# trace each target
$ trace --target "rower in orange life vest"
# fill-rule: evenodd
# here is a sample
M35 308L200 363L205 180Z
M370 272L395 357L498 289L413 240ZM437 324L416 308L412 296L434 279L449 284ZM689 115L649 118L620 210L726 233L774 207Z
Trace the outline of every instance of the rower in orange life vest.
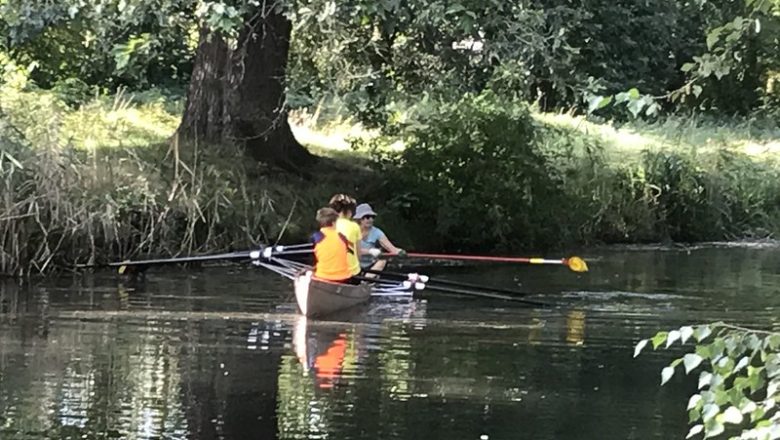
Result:
M337 231L335 224L339 216L337 212L330 208L322 208L317 211L316 218L320 229L311 236L314 244L314 277L326 281L354 284L359 284L359 280L355 280L349 264L348 256L351 251L349 242L344 235Z

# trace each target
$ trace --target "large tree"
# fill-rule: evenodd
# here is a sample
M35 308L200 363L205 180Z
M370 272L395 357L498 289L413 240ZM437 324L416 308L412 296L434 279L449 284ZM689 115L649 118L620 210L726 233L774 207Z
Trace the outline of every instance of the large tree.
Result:
M248 1L239 7L226 6L220 3L212 5L205 13L185 110L177 135L189 141L212 143L228 142L244 146L249 154L259 160L295 170L312 162L314 158L294 137L288 122L284 83L292 26L282 6Z

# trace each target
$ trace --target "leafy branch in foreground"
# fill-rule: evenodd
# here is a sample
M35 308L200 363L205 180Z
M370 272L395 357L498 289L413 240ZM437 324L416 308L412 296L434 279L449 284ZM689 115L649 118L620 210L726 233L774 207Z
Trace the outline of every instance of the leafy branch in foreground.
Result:
M721 435L729 424L742 429L741 434L730 437L734 439L780 439L780 415L777 404L780 399L780 333L748 329L719 322L709 325L685 326L675 330L659 332L652 338L639 341L634 350L634 358L650 343L655 349L662 345L667 349L677 341L683 345L693 338L696 342L694 350L675 360L661 371L661 385L667 383L673 376L680 365L687 375L701 366L697 391L688 401L689 421L693 424L686 438L691 438L703 433L705 439Z

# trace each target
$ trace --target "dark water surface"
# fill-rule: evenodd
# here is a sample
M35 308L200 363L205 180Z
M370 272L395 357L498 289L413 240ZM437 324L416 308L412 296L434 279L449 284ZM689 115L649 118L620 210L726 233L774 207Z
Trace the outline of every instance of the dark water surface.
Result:
M633 345L640 339L670 327L717 320L776 329L780 299L780 249L771 245L722 245L686 249L611 248L587 252L592 272L581 276L558 267L491 266L427 269L427 273L454 279L522 289L556 307L538 308L491 300L458 298L430 292L414 300L383 300L330 321L310 321L296 315L289 282L262 270L218 268L186 271L170 269L150 271L144 283L131 283L106 274L65 277L32 286L0 285L0 439L301 439L682 439L687 431L685 408L693 380L677 376L667 386L659 387L660 370L677 353L660 350L632 359Z

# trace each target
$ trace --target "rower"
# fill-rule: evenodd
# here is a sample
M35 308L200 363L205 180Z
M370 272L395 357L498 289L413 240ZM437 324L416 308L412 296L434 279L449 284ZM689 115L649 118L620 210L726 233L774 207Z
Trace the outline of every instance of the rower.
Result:
M348 258L350 251L348 240L336 229L335 224L338 218L338 213L333 209L326 207L318 210L316 216L320 229L311 236L314 244L314 277L328 281L353 284L359 284L359 281L354 279L349 265Z
M407 253L402 249L397 247L390 241L382 230L374 225L374 220L377 215L373 210L370 205L365 203L357 206L355 212L355 218L360 226L361 231L360 252L360 262L362 270L369 269L372 271L383 271L386 265L386 260L378 260L377 257L381 254L380 246L390 253L404 257Z
M360 227L352 219L356 207L356 203L355 199L345 194L336 194L331 199L328 206L339 214L335 226L337 231L345 237L349 244L350 252L347 258L351 276L356 276L360 274L361 268L358 256L359 249L359 243L361 239Z

